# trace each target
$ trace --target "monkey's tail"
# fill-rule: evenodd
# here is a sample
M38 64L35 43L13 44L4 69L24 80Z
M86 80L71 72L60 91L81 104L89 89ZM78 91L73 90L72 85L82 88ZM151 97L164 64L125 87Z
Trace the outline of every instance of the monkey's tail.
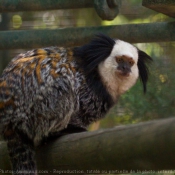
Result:
M4 137L6 140L9 153L12 165L13 173L13 175L37 175L36 165L35 160L35 155L34 148L31 142L27 139L22 136L13 130L9 130L4 133Z

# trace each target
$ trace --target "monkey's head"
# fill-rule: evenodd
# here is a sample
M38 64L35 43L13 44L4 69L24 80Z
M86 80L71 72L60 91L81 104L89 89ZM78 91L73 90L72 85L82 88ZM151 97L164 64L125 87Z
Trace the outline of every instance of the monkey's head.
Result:
M98 73L102 81L109 93L113 96L117 96L123 93L133 86L138 78L139 77L143 84L144 93L146 90L146 85L148 78L148 70L147 63L153 59L144 52L140 50L133 45L129 43L122 41L118 39L114 40L107 36L102 34L99 34L88 44L78 48L75 55L81 58L85 72L91 79L96 79Z

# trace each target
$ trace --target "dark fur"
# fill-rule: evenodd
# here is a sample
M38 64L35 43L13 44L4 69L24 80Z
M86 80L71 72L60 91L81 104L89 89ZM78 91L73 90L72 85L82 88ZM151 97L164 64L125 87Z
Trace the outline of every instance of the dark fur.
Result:
M98 34L91 42L83 46L75 48L74 51L74 56L78 58L80 62L80 65L83 69L85 73L87 82L90 88L95 91L96 94L99 94L97 95L105 100L103 101L107 101L111 106L113 104L111 97L102 83L97 68L100 62L104 61L110 54L112 50L115 43L115 41L109 37L103 34Z
M143 85L143 89L145 94L147 89L146 86L148 79L149 70L147 66L147 63L153 60L152 59L152 58L144 52L140 50L138 50L138 54L139 58L138 61L139 77Z

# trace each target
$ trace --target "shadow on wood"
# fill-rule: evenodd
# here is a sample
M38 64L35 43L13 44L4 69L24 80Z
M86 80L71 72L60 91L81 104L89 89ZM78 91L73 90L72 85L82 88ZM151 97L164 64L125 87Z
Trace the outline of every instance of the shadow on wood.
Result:
M124 173L137 172L138 170L142 171L146 170L150 172L151 171L168 170L175 169L175 118L169 118L167 119L159 120L124 126L120 126L110 129L101 130L68 135L50 142L37 148L36 153L38 168L39 171L45 171L45 174L58 174L65 170L65 174L70 172L78 174L87 173L94 173L90 170L95 170L101 173L115 173L115 174L123 172ZM10 170L10 164L7 154L6 145L4 142L0 142L0 170Z

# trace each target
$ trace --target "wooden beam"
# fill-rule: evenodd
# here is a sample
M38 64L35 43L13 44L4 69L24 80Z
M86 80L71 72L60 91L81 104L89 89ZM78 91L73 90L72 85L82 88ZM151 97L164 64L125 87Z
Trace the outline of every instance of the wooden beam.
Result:
M153 0L143 0L142 3L142 5L146 7L156 11L175 18L175 1L169 0L155 0L157 1Z
M56 174L73 172L78 174L87 173L93 174L96 171L103 174L105 173L118 174L122 172L125 173L138 173L144 172L153 173L157 171L170 170L175 169L175 118L170 118L166 119L124 126L119 126L114 128L76 134L68 135L50 142L39 147L36 151L38 170L41 172L45 171L45 174ZM0 146L0 171L10 170L10 166L5 143L1 141Z
M0 31L0 49L27 49L32 48L52 46L52 45L68 47L86 44L88 42L94 37L94 35L100 32L110 36L113 38L117 38L131 43L135 43L158 42L166 42L175 41L175 22L159 22L155 23L132 24L120 25L105 26L95 27L91 27L69 28L61 29L45 30L41 30L7 31Z

